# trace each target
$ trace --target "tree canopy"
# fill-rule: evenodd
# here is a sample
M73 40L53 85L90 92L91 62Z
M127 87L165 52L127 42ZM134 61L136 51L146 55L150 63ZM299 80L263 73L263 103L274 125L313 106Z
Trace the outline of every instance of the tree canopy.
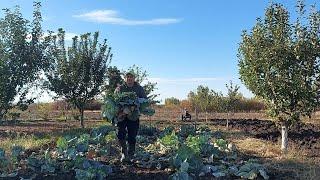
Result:
M0 120L6 114L8 110L16 106L23 110L26 109L27 105L33 102L33 98L27 96L29 90L36 82L39 79L42 72L47 70L49 63L48 57L46 52L48 44L47 39L43 39L43 34L41 25L42 19L40 10L41 6L40 2L35 2L34 4L33 19L30 21L23 17L18 6L13 10L4 9L4 17L0 19L0 98ZM14 102L16 98L17 102Z
M300 3L297 5L299 16L297 20L293 25L289 21L289 12L280 4L272 4L266 10L264 19L258 19L250 33L244 31L239 48L239 71L241 79L244 83L254 94L267 100L271 111L272 115L282 121L289 123L299 120L300 115L309 115L317 105L319 97L320 59L320 13L314 9L307 18L304 18L305 13L304 4ZM307 20L307 24L303 24L304 20Z
M78 108L81 115L81 125L83 128L83 112L86 103L102 92L102 86L106 80L107 70L107 66L111 59L112 58L111 49L107 44L106 38L101 45L98 42L99 33L95 32L92 36L90 32L77 37L76 35L73 39L71 47L65 48L65 31L59 28L57 35L50 35L52 42L51 49L50 47L52 65L50 70L47 74L48 80L48 88L56 93L58 96L63 97L73 104Z
M319 104L320 72L320 12L313 6L308 16L306 16L305 4L301 1L298 1L297 8L298 19L294 23L290 23L290 19L289 12L282 4L272 3L266 10L264 19L259 18L250 32L244 31L242 35L242 39L239 48L239 71L241 80L246 86L250 90L256 95L265 99L268 103L270 114L281 122L282 130L282 144L281 149L287 152L287 138L288 126L300 120L301 116L309 116Z

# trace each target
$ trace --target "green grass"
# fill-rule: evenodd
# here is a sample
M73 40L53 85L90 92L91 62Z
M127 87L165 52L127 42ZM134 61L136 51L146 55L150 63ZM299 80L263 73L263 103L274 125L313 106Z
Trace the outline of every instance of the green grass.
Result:
M1 148L8 152L9 151L10 151L12 146L17 145L21 146L27 149L31 149L33 148L40 147L45 144L47 144L53 140L49 137L47 137L39 138L32 135L29 136L12 138L5 138L0 141L0 148Z
M0 139L0 148L4 149L6 152L10 151L12 146L14 145L18 145L23 147L27 149L31 149L43 146L44 145L56 140L57 139L62 136L79 136L86 133L90 133L91 129L98 126L107 124L106 122L102 122L94 125L89 126L85 128L76 128L59 132L54 132L46 134L36 135L29 135L13 137Z

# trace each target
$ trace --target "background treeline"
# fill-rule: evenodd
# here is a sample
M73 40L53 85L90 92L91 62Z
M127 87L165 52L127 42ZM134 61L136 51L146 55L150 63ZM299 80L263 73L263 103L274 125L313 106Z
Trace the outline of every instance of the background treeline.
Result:
M263 101L256 98L248 98L242 97L238 99L238 100L235 104L235 112L256 112L261 111L266 109L266 105ZM185 108L191 111L194 111L195 107L194 108L192 100L186 99L188 100L180 100L176 98L173 97L165 99L165 103L163 106L170 109L178 108L182 109ZM219 96L215 98L218 98L219 104L222 106L218 106L213 104L208 105L208 109L207 112L228 112L227 108L228 98L229 97ZM198 109L199 112L202 112L202 109Z
M194 111L196 108L198 112L258 112L266 109L266 105L264 101L260 99L255 97L251 98L245 98L242 94L238 92L239 86L235 85L233 85L232 82L228 85L226 85L228 92L225 96L221 92L217 92L205 86L200 85L195 91L190 91L187 99L180 100L180 99L173 97L164 99L164 105L156 105L154 106L160 108L175 109L182 109L186 108L190 111ZM43 103L39 106L35 105L33 108L48 106L46 109L56 111L67 110L71 110L75 108L71 104L64 100L59 100L51 103ZM96 111L100 110L104 101L95 99L87 103L83 109L88 110Z
M235 85L230 82L230 84L226 85L228 92L225 96L221 92L217 92L205 86L200 85L195 91L191 91L188 95L188 99L180 100L174 97L169 98L165 99L164 107L169 108L181 108L181 109L185 108L191 111L197 110L199 112L255 112L267 109L266 108L266 104L258 98L245 98L242 94L238 92L239 86Z

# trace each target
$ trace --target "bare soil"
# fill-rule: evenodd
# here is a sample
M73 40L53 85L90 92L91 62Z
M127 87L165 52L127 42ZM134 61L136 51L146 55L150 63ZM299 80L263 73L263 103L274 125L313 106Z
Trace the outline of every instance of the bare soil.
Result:
M289 128L288 135L289 143L294 144L300 149L308 150L308 155L312 157L320 157L320 125L316 125L307 123L299 123ZM268 120L248 119L230 119L229 122L229 128L234 129L240 130L255 138L276 142L279 142L281 139L280 127L276 125L276 123L272 121ZM210 119L210 126L226 126L227 120L225 119Z

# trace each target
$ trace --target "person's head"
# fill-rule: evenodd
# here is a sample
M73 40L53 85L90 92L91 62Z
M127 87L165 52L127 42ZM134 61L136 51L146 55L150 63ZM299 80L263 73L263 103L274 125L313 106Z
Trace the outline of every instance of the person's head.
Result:
M133 73L129 72L128 71L125 75L125 81L127 85L127 86L132 87L133 86L135 81L135 77Z

